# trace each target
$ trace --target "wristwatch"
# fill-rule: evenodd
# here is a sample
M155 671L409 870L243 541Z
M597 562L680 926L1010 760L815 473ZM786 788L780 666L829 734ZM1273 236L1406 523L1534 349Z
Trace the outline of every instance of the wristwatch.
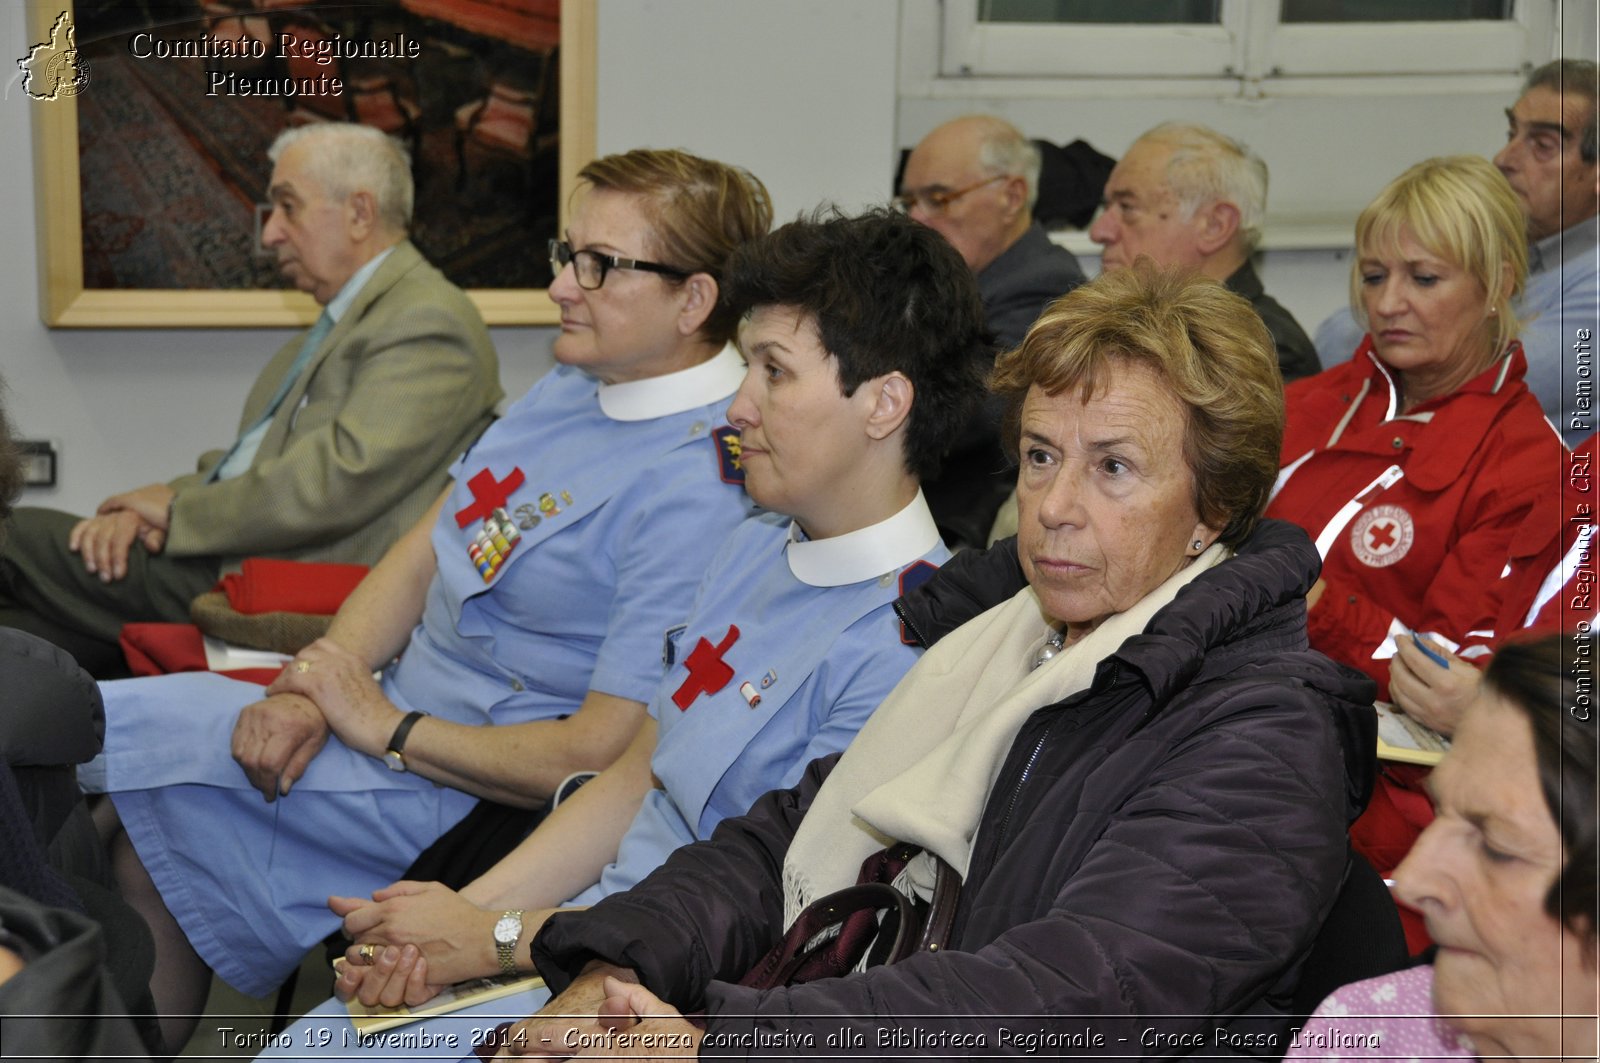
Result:
M503 913L496 923L493 932L500 971L503 975L511 976L516 974L515 948L522 932L524 910L510 910Z
M404 745L411 730L419 719L423 718L426 714L419 711L414 711L407 714L396 728L388 743L382 758L389 769L396 772L405 772L407 768L403 754Z

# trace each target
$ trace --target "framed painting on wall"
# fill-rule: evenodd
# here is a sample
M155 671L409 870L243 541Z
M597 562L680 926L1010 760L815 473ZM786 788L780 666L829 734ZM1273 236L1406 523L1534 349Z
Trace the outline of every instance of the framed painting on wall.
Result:
M259 239L271 166L265 151L281 130L313 122L358 121L386 130L410 150L416 193L411 237L425 256L470 293L490 325L555 323L559 314L544 292L550 278L544 243L555 234L576 173L594 152L595 0L28 0L30 53L19 60L32 109L42 318L51 327L298 327L314 321L318 309L310 296L287 288Z

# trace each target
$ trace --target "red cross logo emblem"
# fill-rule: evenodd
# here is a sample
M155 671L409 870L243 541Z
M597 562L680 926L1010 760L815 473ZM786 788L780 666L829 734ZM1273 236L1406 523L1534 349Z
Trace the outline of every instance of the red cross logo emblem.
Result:
M1397 542L1396 527L1392 521L1382 523L1376 523L1369 527L1368 533L1370 544L1374 550L1383 550L1393 546Z
M672 697L674 704L682 711L686 711L702 693L712 695L724 688L734 676L733 668L724 662L722 657L741 635L736 625L730 625L726 634L715 647L702 636L684 661L689 674Z
M514 467L503 481L498 481L487 467L468 480L467 484L475 501L455 514L459 527L464 528L475 521L483 520L491 516L495 509L504 507L511 494L524 483L524 475L520 467Z
M1402 507L1391 503L1370 508L1359 515L1350 528L1350 546L1358 561L1370 567L1380 568L1395 564L1407 556L1415 538L1415 528L1411 515Z

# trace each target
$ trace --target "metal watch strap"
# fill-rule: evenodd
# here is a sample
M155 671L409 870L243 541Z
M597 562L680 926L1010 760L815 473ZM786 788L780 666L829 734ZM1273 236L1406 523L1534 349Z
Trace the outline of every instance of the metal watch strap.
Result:
M403 753L405 744L410 732L418 720L424 717L425 713L418 711L412 711L406 715L396 728L387 744L385 755L385 759L392 764L398 762L398 770L405 770Z
M517 972L515 949L521 934L524 910L508 910L503 913L497 922L495 940L497 958L501 974L507 976L514 976ZM506 925L510 921L514 921L514 932L508 932L508 936L503 939L500 935L500 927Z

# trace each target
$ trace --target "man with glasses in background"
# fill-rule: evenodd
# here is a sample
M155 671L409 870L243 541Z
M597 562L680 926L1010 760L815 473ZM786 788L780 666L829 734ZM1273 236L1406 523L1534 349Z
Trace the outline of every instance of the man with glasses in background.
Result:
M896 202L913 219L940 233L960 254L976 277L987 325L1001 351L1017 346L1046 305L1086 279L1073 254L1053 242L1033 218L1041 161L1038 149L1012 124L991 115L967 115L942 124L925 136L909 156ZM1015 472L999 446L1000 405L991 398L954 441L938 476L923 481L923 489L946 544L985 546L996 513L1014 485Z

